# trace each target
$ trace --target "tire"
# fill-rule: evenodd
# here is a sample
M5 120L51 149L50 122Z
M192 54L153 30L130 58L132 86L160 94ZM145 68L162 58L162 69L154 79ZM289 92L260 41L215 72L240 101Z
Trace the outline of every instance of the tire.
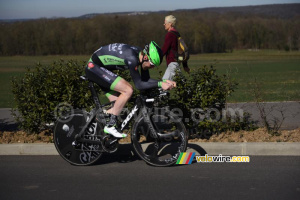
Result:
M77 135L85 124L88 119L88 113L78 109L74 109L71 113L58 118L55 124L54 129L54 143L57 150L61 157L68 162L74 165L82 166L94 164L101 156L102 154L102 148L101 144L97 144L77 143L75 146L75 135ZM84 134L84 139L100 140L96 135L101 127L95 122L90 125Z
M176 119L170 115L163 114L153 114L150 118L156 129L160 134L167 134L174 133L173 137L169 137L160 140L157 144L159 144L159 149L156 153L154 145L156 144L155 140L151 135L148 126L143 117L138 118L133 126L132 130L131 139L133 147L138 156L150 165L157 166L161 167L174 165L177 161L179 157L181 152L185 152L187 147L188 135L185 127L181 120Z

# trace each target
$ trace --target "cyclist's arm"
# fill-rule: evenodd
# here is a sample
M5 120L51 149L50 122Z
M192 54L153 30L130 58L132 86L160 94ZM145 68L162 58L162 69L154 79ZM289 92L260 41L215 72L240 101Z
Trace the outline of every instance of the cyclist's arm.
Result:
M136 67L130 67L130 73L136 88L139 90L145 90L154 88L158 88L159 87L159 83L160 81L152 79L149 78L149 73L147 76L147 73L141 72L142 73L142 77L137 69L136 71L135 68Z
M160 81L153 79L152 78L151 80L150 75L148 68L147 70L141 70L141 80L145 82L153 82L157 83Z
M141 80L147 82L150 78L150 74L148 68L147 70L143 70L142 68L141 73Z
M176 82L170 80L166 80L160 81L153 79L150 78L149 70L141 70L141 77L142 81L144 81L150 83L154 82L156 84L157 82L158 86L158 87L162 87L164 90L169 89L173 89L171 88L176 87ZM172 86L169 86L170 85Z

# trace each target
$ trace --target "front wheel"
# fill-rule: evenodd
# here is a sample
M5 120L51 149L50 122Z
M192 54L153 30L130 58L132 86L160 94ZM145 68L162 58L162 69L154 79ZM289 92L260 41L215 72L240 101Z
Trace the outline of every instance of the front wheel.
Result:
M174 165L177 161L180 155L180 153L185 152L187 147L188 135L185 127L181 120L171 115L165 114L154 114L150 115L150 120L151 120L156 132L160 135L159 139L155 139L152 135L148 124L143 117L139 117L136 121L132 129L131 140L135 151L138 155L142 159L149 164L155 166L169 166Z

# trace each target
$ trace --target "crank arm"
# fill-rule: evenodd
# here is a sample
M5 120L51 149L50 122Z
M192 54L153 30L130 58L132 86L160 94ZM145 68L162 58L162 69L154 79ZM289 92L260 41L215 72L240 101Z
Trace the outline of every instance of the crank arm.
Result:
M80 139L76 139L76 142L85 143L93 144L97 144L101 145L101 141L90 140L88 139L78 138Z
M107 151L101 150L85 150L79 149L75 149L75 151L86 152L99 152L104 153Z

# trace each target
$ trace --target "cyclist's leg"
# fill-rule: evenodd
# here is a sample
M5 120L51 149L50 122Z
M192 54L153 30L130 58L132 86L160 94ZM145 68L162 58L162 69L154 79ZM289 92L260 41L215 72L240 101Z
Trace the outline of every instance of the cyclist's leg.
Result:
M102 67L90 62L87 66L85 70L86 75L88 79L94 82L105 92L109 92L110 90L110 86L113 82L118 76L110 72L111 74L108 73L108 70Z
M114 136L120 138L126 137L127 135L119 132L116 128L117 124L117 117L131 96L133 90L130 84L122 78L105 68L97 65L93 63L89 63L86 69L86 74L88 78L99 85L103 91L108 92L112 96L108 98L111 100L116 100L114 107L107 111L107 113L111 114L109 122L105 125L104 132L105 132ZM115 91L119 93L119 95L111 93L110 91Z
M107 98L108 98L110 102L116 101L120 94L121 93L119 93L115 91L111 91L105 94Z
M131 97L133 90L132 86L127 81L122 78L118 80L117 80L111 85L110 89L119 93L119 94L117 97L114 93L109 96L109 100L116 100L114 107L107 111L107 113L108 113L118 116L124 107L125 105Z
M123 138L127 136L127 134L121 133L116 129L117 123L117 117L120 113L127 102L130 98L133 90L130 84L122 78L118 77L112 84L109 88L113 91L117 91L119 94L117 98L117 96L112 94L109 96L109 100L113 100L117 99L113 107L107 111L108 114L112 114L110 116L110 120L107 124L104 129L104 132L111 134L115 137L119 138Z

